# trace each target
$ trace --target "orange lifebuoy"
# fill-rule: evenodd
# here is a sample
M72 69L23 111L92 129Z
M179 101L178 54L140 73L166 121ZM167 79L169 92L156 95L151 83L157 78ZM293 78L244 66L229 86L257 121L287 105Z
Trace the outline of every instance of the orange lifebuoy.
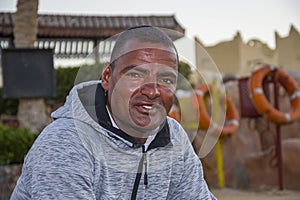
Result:
M170 117L174 119L178 122L181 123L181 116L179 111L175 110L171 110L168 115Z
M296 81L282 69L273 66L267 65L263 65L253 72L249 80L249 91L251 99L253 103L259 114L263 115L267 120L273 122L277 124L284 124L291 123L300 118L300 89ZM278 80L280 84L285 90L288 94L290 99L291 106L291 110L285 113L278 110L273 107L266 97L262 88L263 80L275 70L277 70Z
M221 132L221 136L226 136L234 134L236 132L239 125L239 115L237 110L232 100L227 96L226 97L226 118L225 125L221 127L217 127ZM207 84L202 84L195 90L197 98L199 109L199 128L204 130L208 130L210 126L210 125L213 121L210 116L206 109L204 96L209 92L209 88Z
M177 97L175 97L173 104L168 114L168 116L174 119L178 122L181 123L181 112L179 102Z

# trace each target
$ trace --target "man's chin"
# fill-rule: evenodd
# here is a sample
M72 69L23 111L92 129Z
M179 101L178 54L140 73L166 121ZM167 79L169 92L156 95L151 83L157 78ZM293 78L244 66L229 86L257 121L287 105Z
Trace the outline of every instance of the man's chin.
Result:
M152 118L152 121L150 118L146 120L141 120L141 118L140 118L136 120L134 120L134 122L138 128L143 129L146 131L148 130L150 131L156 129L161 126L164 120L162 118L160 119L156 119L155 122Z

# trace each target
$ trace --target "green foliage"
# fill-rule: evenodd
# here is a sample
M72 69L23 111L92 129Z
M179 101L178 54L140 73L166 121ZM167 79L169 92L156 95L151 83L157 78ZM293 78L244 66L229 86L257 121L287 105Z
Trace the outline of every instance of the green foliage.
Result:
M190 74L191 76L192 71L190 66L186 63L182 61L180 61L179 64L179 73L180 73L187 79L189 79Z
M0 88L0 112L1 114L10 115L15 115L17 114L18 104L19 104L17 99L3 99L2 96L2 88Z
M29 132L27 129L19 129L13 128L0 124L0 153L1 151L0 158L0 165L12 164L21 163L23 162L25 156L35 140L37 138L38 134Z
M191 88L189 87L191 87L189 82L189 78L192 72L191 67L186 63L182 61L179 62L179 66L178 68L179 74L177 86L177 89L181 89L186 90Z
M52 98L52 100L57 101L64 101L65 98L68 93L74 85L74 83L79 67L71 67L69 68L58 68L55 70L56 74L56 97L54 98Z
M94 80L100 80L101 76L104 66L105 65L100 63L96 63L92 65L85 65L81 66L77 74L76 81L75 79L75 84L87 81Z
M54 98L50 98L46 100L47 104L53 105L62 103L66 100L65 99L69 92L75 84L91 80L99 80L101 76L102 70L104 65L99 63L95 63L97 64L90 65L86 65L74 67L63 67L65 68L60 67L56 69L56 97Z

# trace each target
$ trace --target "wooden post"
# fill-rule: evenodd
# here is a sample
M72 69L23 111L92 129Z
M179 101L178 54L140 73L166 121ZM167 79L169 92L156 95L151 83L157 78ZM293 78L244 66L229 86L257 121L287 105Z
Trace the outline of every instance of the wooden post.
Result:
M276 124L276 150L278 169L278 184L279 190L283 190L283 171L282 154L281 135L281 126L278 124ZM278 99L279 95L278 76L278 72L276 69L273 74L274 92L274 105L275 109L279 110L279 101Z

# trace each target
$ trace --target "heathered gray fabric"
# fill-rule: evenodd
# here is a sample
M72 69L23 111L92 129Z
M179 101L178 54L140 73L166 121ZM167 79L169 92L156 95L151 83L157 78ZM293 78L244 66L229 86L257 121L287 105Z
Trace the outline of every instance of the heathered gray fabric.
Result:
M13 200L40 199L60 199L64 200L71 199L95 199L99 200L122 199L130 199L139 162L143 155L142 147L133 148L130 142L101 127L86 111L90 105L83 106L78 96L78 89L99 82L93 82L81 84L73 88L68 97L64 106L55 111L52 116L55 120L43 130L26 156L21 174L11 198ZM137 199L162 199L177 200L215 199L209 190L203 176L202 166L192 147L184 130L175 120L168 118L171 143L164 147L150 149L146 154L148 181L148 185L144 184L145 167L143 167L142 174L137 193Z

